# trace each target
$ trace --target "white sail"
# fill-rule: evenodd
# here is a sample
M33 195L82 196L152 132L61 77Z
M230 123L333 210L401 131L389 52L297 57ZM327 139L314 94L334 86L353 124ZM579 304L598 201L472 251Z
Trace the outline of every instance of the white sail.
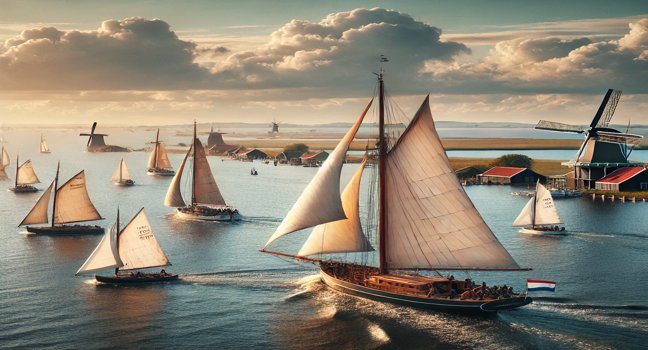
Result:
M118 181L131 180L130 175L128 169L124 160L122 159L119 164L117 168L113 174L111 178L111 181Z
M99 271L104 269L121 267L123 265L119 257L116 245L117 228L115 223L110 230L106 232L95 249L76 273L76 275L83 273L89 273Z
M40 153L50 153L50 150L47 143L46 139L41 137L40 148Z
M429 106L429 95L408 127L386 158L386 189L383 194L386 198L386 253L387 267L391 269L435 269L452 268L499 269L518 269L518 265L494 235L471 202L453 171L437 133Z
M55 204L54 223L61 224L75 222L88 221L102 219L101 215L98 212L91 201L87 191L84 171L81 171L69 180L57 190Z
M155 167L156 160L157 156L157 146L160 144L155 144L149 156L147 163L147 168L150 169L154 169Z
M535 225L546 225L561 224L562 221L558 213L552 197L550 191L546 189L543 185L538 182L536 188L536 192L535 199L536 197L535 207Z
M18 169L18 175L16 181L17 185L29 185L37 183L41 183L40 182L33 168L31 160L28 160L22 164Z
M204 149L200 140L196 138L195 140L194 173L193 180L195 181L194 188L194 194L196 203L223 206L226 204L211 171Z
M360 219L359 206L360 188L362 175L366 162L366 158L345 188L341 195L342 203L347 219L340 220L316 226L299 252L298 256L307 256L317 254L321 254L370 251L373 249L363 233Z
M346 153L371 105L372 100L352 127L338 144L297 200L275 232L266 243L266 247L276 239L286 234L317 225L346 218L340 196L340 173L346 157Z
M10 165L10 158L6 148L2 147L1 166L2 164L1 168L5 168L6 166Z
M189 156L192 151L192 147L190 147L181 164L173 178L168 189L167 193L165 198L164 205L168 207L182 207L186 205L184 201L182 196L181 185L181 180L183 172Z
M51 195L54 184L52 181L52 184L48 187L40 198L35 205L18 226L48 223L48 209Z
M173 167L169 160L168 155L162 143L158 142L155 146L149 157L147 166L148 168L169 169L173 169Z
M513 223L512 226L525 226L534 224L533 223L535 195L527 203Z
M149 222L143 208L140 211L122 231L118 235L118 251L122 264L121 269L126 270L166 266L171 264L159 245L155 237Z

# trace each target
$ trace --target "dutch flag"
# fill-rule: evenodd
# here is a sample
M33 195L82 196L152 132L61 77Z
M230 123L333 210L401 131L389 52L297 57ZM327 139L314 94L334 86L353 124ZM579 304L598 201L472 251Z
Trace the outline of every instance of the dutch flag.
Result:
M537 280L527 280L527 290L530 291L548 291L555 292L556 283L555 281Z

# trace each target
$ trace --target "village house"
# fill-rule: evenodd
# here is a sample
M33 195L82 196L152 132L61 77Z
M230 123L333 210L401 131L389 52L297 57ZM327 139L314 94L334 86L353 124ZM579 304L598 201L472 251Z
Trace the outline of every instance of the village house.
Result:
M477 176L480 184L534 184L539 180L543 183L546 179L546 177L527 168L507 167L496 166Z

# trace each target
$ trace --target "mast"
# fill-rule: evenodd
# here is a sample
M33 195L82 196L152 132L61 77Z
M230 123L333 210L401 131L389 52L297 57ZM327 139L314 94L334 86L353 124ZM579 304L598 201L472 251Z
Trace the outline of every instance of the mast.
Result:
M531 212L532 216L532 228L535 228L536 224L536 210L537 206L538 194L537 185L536 187L535 194L533 200L534 198L533 204L533 208Z
M159 127L157 130L155 146L154 164L154 168L157 169L158 167L158 161L159 145Z
M119 222L120 215L119 208L118 206L117 212L116 231L115 237L115 241L116 251L119 252L119 240L120 224L120 220ZM115 270L115 276L117 276L118 275L119 267L116 267Z
M192 194L191 205L194 206L196 202L195 189L196 181L196 163L197 165L196 158L196 145L197 147L196 141L197 135L196 126L196 122L194 119L194 123L193 144L193 155L192 176Z
M19 166L19 155L17 152L16 161L16 165L15 182L15 187L17 190L18 184Z
M386 165L387 145L385 135L385 123L384 90L383 71L381 67L378 77L379 85L379 159L378 163L379 175L379 224L378 228L379 240L379 262L380 274L384 274L388 272L386 257L386 196ZM383 62L382 55L381 57L381 62Z
M57 165L57 169L54 181L53 191L54 193L53 203L52 214L52 227L54 227L55 222L56 204L57 190L57 186L58 182L60 165L60 160Z
M123 157L120 162L119 169L119 182L121 183L123 181L122 178L122 171L123 161Z

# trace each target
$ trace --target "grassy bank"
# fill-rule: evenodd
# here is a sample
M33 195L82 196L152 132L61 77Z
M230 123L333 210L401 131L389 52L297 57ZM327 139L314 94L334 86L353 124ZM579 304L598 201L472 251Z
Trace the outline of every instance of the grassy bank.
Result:
M531 169L540 174L547 176L564 174L568 172L569 168L562 165L560 160L534 160ZM450 162L455 170L465 167L472 166L488 167L496 158L450 158Z

